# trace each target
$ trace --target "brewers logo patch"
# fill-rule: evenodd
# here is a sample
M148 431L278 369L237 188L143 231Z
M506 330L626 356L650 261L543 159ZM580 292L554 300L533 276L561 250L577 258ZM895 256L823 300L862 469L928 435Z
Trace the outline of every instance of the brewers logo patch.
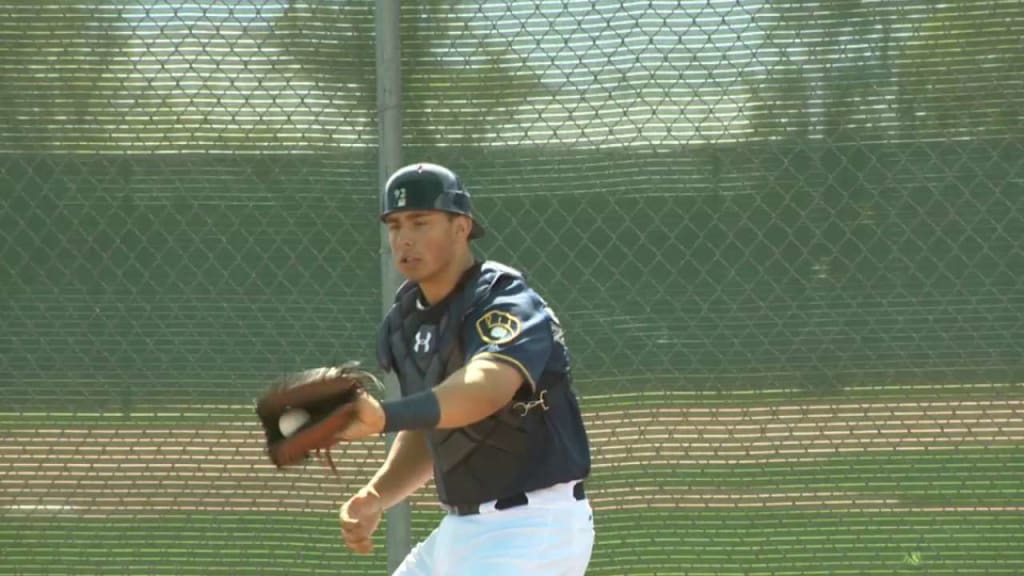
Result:
M510 342L518 336L522 329L522 322L510 313L495 310L488 312L476 322L476 328L479 335L484 342L488 344L502 344Z

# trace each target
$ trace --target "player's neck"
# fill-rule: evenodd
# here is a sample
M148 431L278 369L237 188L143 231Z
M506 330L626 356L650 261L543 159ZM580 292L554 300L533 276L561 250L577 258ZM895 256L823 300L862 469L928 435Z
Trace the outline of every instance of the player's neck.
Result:
M433 278L420 282L419 287L427 304L431 306L440 302L451 293L459 283L466 271L476 263L471 251L466 251L463 255L453 261L446 269L441 271Z

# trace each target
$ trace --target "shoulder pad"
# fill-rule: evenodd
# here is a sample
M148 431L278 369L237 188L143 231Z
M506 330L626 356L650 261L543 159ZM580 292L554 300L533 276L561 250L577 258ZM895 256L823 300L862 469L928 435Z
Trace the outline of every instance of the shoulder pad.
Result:
M493 261L485 261L481 267L481 272L476 283L476 292L474 300L476 305L490 298L491 292L500 286L506 286L518 280L525 281L525 275L521 272L509 266Z
M394 302L399 302L407 294L412 291L417 289L419 287L417 285L407 280L403 281L396 291L394 298Z
M394 304L387 313L378 326L377 333L376 351L378 364L383 371L389 373L393 370L393 356L391 348L391 335L393 326L397 316L398 305Z
M390 338L396 324L401 321L401 310L403 305L408 306L408 298L415 297L414 293L418 291L418 285L405 280L396 291L393 303L378 326L377 337L377 358L380 368L386 372L391 372L394 368L393 364Z
M521 279L525 279L525 274L518 270L499 262L489 260L484 262L481 268L481 275L489 285L503 276L510 276L514 278Z

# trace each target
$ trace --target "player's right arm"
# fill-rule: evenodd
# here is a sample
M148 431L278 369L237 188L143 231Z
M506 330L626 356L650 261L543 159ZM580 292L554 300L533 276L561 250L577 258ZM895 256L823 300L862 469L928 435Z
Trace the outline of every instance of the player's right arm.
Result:
M398 433L385 461L370 482L343 504L339 513L342 537L348 547L358 553L370 553L373 548L372 537L381 520L383 511L402 501L426 483L432 476L433 468L432 457L424 431L403 431Z
M380 495L382 508L387 509L399 503L428 482L433 477L433 461L425 431L404 430L398 433L385 461L366 487Z

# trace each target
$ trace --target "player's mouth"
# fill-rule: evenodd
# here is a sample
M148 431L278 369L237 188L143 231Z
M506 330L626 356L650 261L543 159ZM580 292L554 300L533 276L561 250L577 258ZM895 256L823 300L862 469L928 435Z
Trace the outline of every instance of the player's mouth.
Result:
M412 256L400 256L399 263L403 265L413 265L417 264L422 260L418 257Z

